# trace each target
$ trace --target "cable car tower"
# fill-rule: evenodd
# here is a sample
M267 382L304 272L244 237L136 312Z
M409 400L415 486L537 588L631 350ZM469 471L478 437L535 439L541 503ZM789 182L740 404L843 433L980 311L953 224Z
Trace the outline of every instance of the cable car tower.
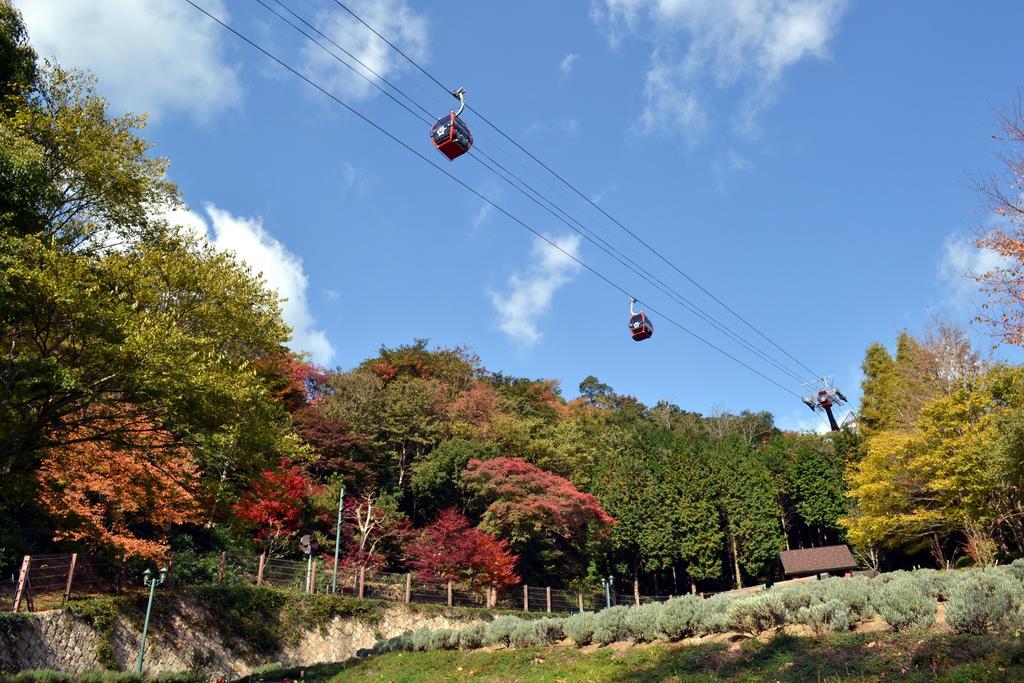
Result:
M847 398L833 385L831 376L821 378L803 385L810 388L812 393L802 398L803 403L807 405L813 412L824 412L827 416L832 431L839 431L840 427L833 414L833 406L840 406L847 403Z

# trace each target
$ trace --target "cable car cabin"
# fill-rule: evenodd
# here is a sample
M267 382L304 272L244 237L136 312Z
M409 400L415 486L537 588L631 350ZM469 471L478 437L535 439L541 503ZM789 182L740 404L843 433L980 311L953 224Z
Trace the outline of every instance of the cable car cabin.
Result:
M830 408L833 404L832 398L830 394L827 390L820 390L817 395L817 401L819 405L823 408Z
M642 341L650 338L653 334L653 325L644 312L638 312L631 315L628 325L634 341Z
M460 119L456 113L451 112L438 120L431 129L431 139L436 148L451 160L456 158L469 151L473 143L473 137L467 125Z

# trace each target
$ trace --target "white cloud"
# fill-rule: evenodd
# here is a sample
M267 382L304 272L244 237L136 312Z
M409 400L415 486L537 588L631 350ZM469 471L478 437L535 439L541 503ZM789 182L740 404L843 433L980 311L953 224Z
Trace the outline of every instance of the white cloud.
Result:
M334 7L320 12L313 22L322 33L338 44L342 45L370 70L359 65L328 43L324 44L369 79L376 80L374 73L387 80L401 65L403 58L395 53L388 45L341 8ZM413 11L404 0L353 0L350 4L354 12L414 60L423 64L429 58L427 17ZM306 41L303 50L307 68L318 81L328 89L353 99L366 99L377 91L369 82L341 64L317 45Z
M948 236L944 242L942 256L938 268L939 278L945 283L946 295L943 303L952 310L962 312L971 308L977 303L979 292L978 284L969 275L980 275L1007 265L1008 261L992 250L977 248L975 239L957 232Z
M370 184L365 172L362 168L346 161L342 165L341 171L342 177L342 183L345 189L355 193L357 196L366 196L369 192Z
M490 218L494 210L494 206L486 202L481 202L478 210L471 219L471 223L474 228L479 228Z
M99 77L99 89L116 109L148 113L155 119L168 112L184 112L201 121L239 102L242 94L235 67L227 62L222 50L225 37L221 28L185 3L158 0L14 0L24 17L31 42L41 56L54 58L63 66L89 69ZM221 0L209 0L203 4L216 16L226 19L227 13Z
M543 337L537 326L537 319L550 308L555 293L563 286L571 281L580 266L567 255L578 256L580 244L580 235L572 234L551 239L564 253L541 239L536 237L531 255L532 263L524 274L513 274L508 278L508 293L491 292L489 296L498 314L498 328L514 341L527 346L536 345Z
M574 53L569 53L562 59L559 65L559 74L560 72L559 82L564 82L568 80L572 73L579 56Z
M604 0L603 6L597 4L590 15L605 32L614 48L628 35L651 36L654 48L645 78L644 105L639 124L641 132L672 131L693 145L706 133L711 115L713 95L736 89L741 100L732 117L737 128L749 132L754 128L758 114L776 100L785 71L805 58L824 58L846 5L847 0Z
M170 223L185 226L220 249L233 252L255 272L262 274L268 286L286 300L282 302L282 313L284 320L292 329L291 348L296 351L310 353L316 362L327 366L334 357L334 349L323 330L318 329L307 302L308 278L304 271L302 261L264 228L261 219L237 217L207 202L204 206L206 218L194 211L176 210L165 216Z

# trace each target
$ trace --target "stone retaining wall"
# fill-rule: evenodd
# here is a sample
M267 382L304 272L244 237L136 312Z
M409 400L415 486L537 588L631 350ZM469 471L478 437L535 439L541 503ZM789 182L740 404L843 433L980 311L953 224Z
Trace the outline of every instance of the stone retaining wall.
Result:
M381 619L372 623L353 618L334 618L323 627L315 626L303 633L296 644L286 646L272 656L260 657L240 652L222 640L211 624L214 618L199 605L180 604L158 624L151 623L145 660L145 672L154 673L200 669L209 673L211 679L243 676L266 664L278 662L285 666L299 666L342 661L353 656L361 649L371 648L379 638L390 638L421 627L438 628L459 628L469 622L440 615L425 615L403 605L392 605L384 609ZM52 669L75 674L102 667L96 652L103 639L92 626L64 609L25 615L25 622L9 634L0 629L0 671L11 672L28 669ZM111 642L114 658L121 669L133 670L138 654L141 627L121 617L116 624Z

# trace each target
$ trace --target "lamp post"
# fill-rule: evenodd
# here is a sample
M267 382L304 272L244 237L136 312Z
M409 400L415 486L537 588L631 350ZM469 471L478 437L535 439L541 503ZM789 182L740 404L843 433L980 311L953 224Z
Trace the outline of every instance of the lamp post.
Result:
M338 512L336 538L334 553L334 559L332 583L332 594L337 592L337 580L341 530L344 493L344 484L340 488Z
M149 597L141 639L140 650L136 666L136 673L141 675L143 670L143 663L148 631L148 625L155 594L155 587L164 583L169 570L165 567L159 570L159 577L154 577L151 570L147 568L143 574L143 585L150 588Z

